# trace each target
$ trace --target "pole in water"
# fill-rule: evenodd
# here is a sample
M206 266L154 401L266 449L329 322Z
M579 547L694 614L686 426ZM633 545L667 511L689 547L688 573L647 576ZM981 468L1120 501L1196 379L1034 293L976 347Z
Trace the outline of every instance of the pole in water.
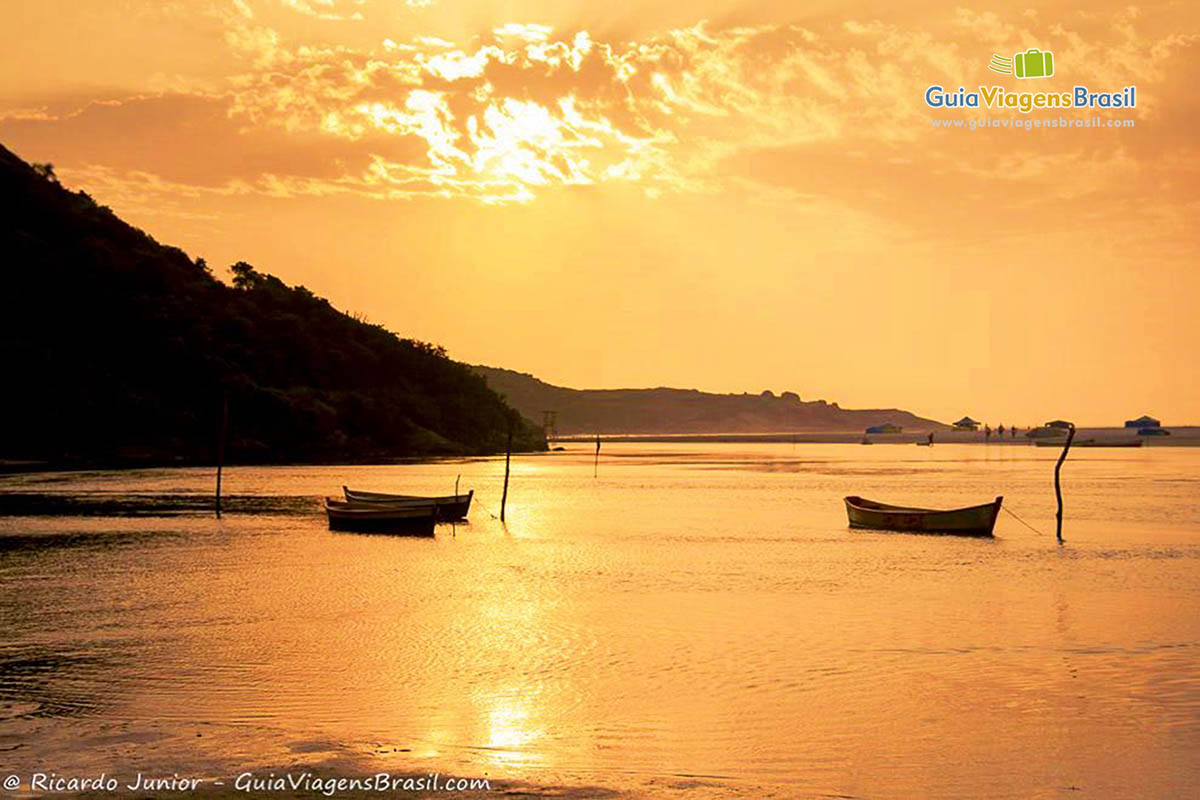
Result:
M598 477L598 459L601 447L601 439L599 434L597 434L596 439L596 444L594 466L594 478Z
M1059 543L1063 542L1062 532L1063 506L1060 479L1060 470L1066 458L1075 434L1075 428L1072 423L1069 428L1067 439L1055 467L1054 481L1057 503L1057 511L1056 515L1057 523L1056 535Z
M505 522L505 510L509 480L510 465L512 441L512 430L511 423L508 432L506 450L505 472L500 517L501 522Z
M228 390L223 393L221 426L217 446L217 468L215 502L215 512L218 520L221 516L221 492L223 460L228 425L229 407Z

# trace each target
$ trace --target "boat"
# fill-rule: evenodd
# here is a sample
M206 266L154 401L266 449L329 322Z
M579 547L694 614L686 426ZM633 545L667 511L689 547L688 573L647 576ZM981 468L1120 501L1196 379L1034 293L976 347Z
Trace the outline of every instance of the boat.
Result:
M1045 426L1038 428L1032 428L1024 434L1026 438L1034 440L1049 439L1057 439L1060 444L1064 440L1067 434L1066 430L1058 428Z
M406 506L408 507L436 505L439 512L439 518L446 521L466 519L473 496L473 490L463 494L435 497L374 492L352 489L343 485L343 490L347 503L366 505Z
M955 509L941 510L889 505L854 496L848 496L844 498L850 528L979 536L992 536L996 519L999 515L1003 497L997 497L992 503Z
M1140 447L1144 445L1144 440L1139 439L1131 440L1109 440L1086 439L1073 442L1071 447ZM1065 442L1065 440L1052 441L1040 440L1036 440L1035 445L1039 447L1061 447Z
M356 504L340 501L333 498L326 498L324 507L328 517L330 530L341 531L375 532L427 536L433 536L439 508L435 504L414 506L395 506Z

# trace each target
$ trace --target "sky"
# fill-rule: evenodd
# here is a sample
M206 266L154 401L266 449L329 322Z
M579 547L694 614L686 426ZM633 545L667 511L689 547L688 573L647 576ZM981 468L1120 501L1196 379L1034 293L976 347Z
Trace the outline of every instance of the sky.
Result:
M1061 417L1086 425L1115 424L1147 412L1170 424L1200 423L1198 190L1200 186L1200 9L1191 3L967 6L942 3L667 2L378 0L46 0L12 5L0 30L0 142L27 160L54 163L58 177L162 241L204 258L219 273L241 259L400 334L442 345L457 360L510 368L575 388L672 386L722 392L790 391L850 407L899 407L948 422L961 416L1023 426ZM933 108L925 100L934 84L952 92L998 86L1009 92L1114 92L1136 85L1136 107L1087 109ZM1054 75L1025 79L988 69L993 54L1008 59L1031 48L1053 52Z

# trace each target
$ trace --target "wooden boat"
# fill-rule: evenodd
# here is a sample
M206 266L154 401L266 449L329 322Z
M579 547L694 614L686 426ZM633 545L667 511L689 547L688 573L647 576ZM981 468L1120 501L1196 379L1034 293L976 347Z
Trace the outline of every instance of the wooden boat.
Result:
M439 513L439 518L445 521L459 520L467 517L473 494L473 489L466 494L435 497L428 497L413 495L394 494L356 490L343 486L346 501L353 504L419 507L417 506L437 505Z
M369 532L432 536L438 515L438 508L435 504L411 506L391 506L348 503L327 497L325 505L330 530Z
M1085 439L1074 441L1071 447L1140 447L1144 445L1144 440L1139 439L1131 440L1110 439L1110 440ZM1066 440L1049 441L1045 440L1036 440L1035 445L1039 447L1062 447Z
M996 519L999 515L1003 497L997 497L992 503L955 509L940 510L895 506L868 500L857 496L844 497L850 528L979 536L992 536Z

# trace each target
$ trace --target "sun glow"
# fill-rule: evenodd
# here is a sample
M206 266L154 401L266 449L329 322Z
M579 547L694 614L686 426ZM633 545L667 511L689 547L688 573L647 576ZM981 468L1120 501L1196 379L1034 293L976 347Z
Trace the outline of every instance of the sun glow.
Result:
M1188 302L1198 289L1193 75L1200 59L1194 12L1102 2L1084 12L974 12L951 4L864 5L813 15L791 3L630 4L586 11L564 3L465 4L434 0L137 0L130 14L105 14L98 3L27 3L0 36L14 69L0 77L0 142L28 161L52 162L63 184L86 192L121 216L215 265L246 259L326 294L339 306L371 309L393 329L438 342L462 359L518 367L560 384L602 387L672 384L734 393L768 386L806 389L851 406L899 405L935 418L989 414L1030 424L1087 394L1091 419L1119 419L1146 410L1174 419L1196 415L1200 396L1186 368L1200 330ZM1018 52L1036 42L1055 47L1059 74L1036 86L1002 80L1005 92L1065 97L1075 85L1107 90L1136 85L1136 107L1043 108L930 107L927 89L994 86L987 60L994 52ZM1136 128L1040 131L970 127L999 112L1026 117L1123 118ZM1041 360L1050 341L1064 354L1030 392L1022 365ZM1113 375L1141 374L1139 394L1109 391ZM535 315L544 331L503 318L515 308ZM931 116L963 117L963 131L930 127ZM909 359L878 359L881 343L906 349ZM1129 323L1097 328L1097 314ZM1064 301L1048 315L1041 297Z

